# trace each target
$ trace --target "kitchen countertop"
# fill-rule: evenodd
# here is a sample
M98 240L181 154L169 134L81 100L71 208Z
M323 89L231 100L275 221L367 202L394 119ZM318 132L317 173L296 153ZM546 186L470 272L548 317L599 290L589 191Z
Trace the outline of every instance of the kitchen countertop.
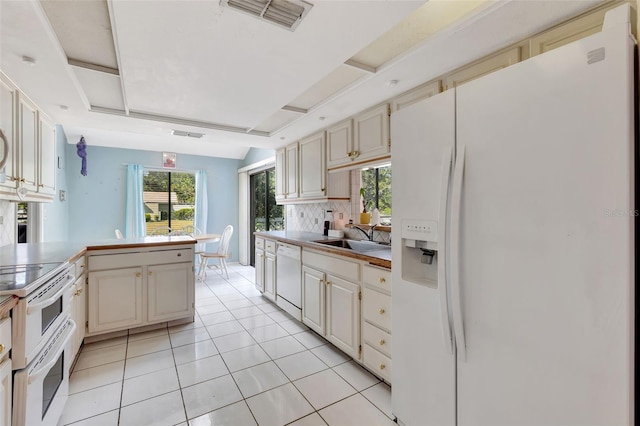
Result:
M189 236L147 236L139 238L119 239L111 239L87 242L54 242L13 244L0 247L0 265L6 266L10 265L63 262L80 257L88 250L105 250L161 246L172 245L195 244L196 240Z
M318 243L316 241L325 241L340 240L343 238L330 237L315 233L294 231L264 231L253 233L258 236L296 245L303 247L365 261L373 265L391 269L391 251L390 246L384 246L379 250L373 250L364 252L360 252Z

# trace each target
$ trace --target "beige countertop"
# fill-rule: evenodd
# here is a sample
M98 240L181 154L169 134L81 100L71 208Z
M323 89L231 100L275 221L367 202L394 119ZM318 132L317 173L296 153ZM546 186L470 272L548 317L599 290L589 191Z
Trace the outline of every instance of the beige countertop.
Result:
M56 242L13 244L0 247L0 265L4 266L11 265L43 263L55 263L73 260L81 256L88 250L106 250L174 245L195 244L196 240L189 236L147 236L142 238L114 239L86 242Z
M262 232L254 232L255 235L307 248L352 258L365 261L373 265L379 266L391 269L391 246L381 246L381 250L361 252L351 250L327 245L316 242L321 241L339 240L342 238L330 237L315 233L308 232L288 231L266 231Z

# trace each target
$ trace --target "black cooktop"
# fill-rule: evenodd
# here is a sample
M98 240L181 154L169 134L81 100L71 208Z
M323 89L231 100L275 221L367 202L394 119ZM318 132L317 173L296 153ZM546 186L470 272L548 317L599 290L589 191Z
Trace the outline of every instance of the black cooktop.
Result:
M18 295L30 292L27 289L30 285L36 283L48 275L54 275L55 271L64 263L57 263L25 264L20 265L0 266L0 295L11 294L16 294Z

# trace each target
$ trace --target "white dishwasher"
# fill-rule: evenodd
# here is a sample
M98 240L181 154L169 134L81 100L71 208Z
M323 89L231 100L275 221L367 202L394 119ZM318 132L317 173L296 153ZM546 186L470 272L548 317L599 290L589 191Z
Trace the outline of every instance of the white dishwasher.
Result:
M302 321L301 296L301 247L290 245L278 242L276 270L276 292L277 296L276 301L277 305L298 320Z

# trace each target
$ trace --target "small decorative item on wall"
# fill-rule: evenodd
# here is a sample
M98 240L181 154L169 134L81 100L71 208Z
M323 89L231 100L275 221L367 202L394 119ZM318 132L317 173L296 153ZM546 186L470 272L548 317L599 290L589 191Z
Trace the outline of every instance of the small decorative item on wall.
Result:
M82 135L80 141L76 144L77 150L77 154L82 160L81 173L83 176L87 176L87 153L86 151L87 145L83 136Z
M171 153L163 152L163 168L168 168L175 169L176 167L176 155L175 153Z

